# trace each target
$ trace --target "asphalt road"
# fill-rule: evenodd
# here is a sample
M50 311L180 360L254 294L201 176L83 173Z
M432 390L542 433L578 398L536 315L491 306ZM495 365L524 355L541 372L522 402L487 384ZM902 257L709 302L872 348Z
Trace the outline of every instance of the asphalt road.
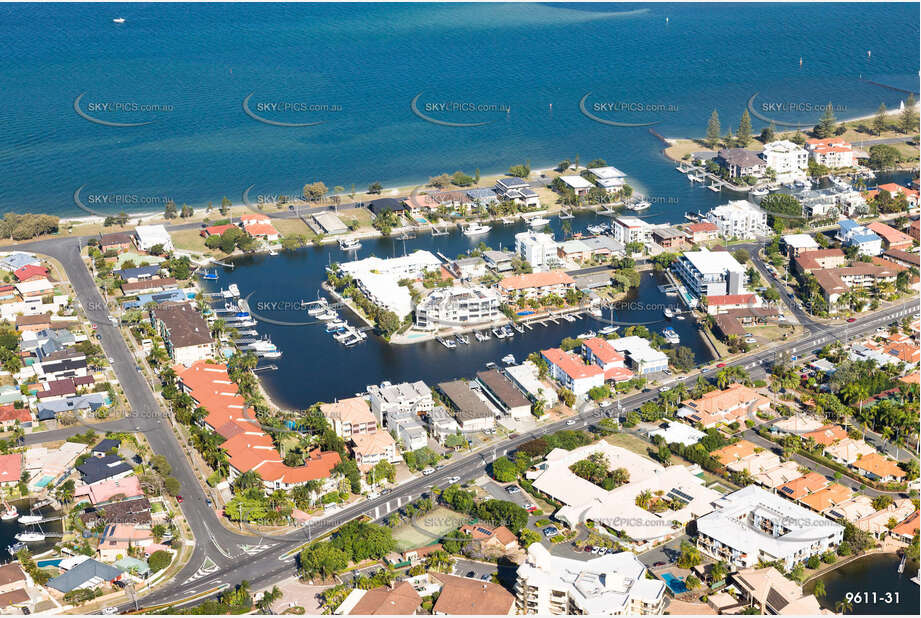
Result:
M63 265L88 318L96 324L102 345L128 398L135 429L144 433L156 453L165 455L174 467L173 473L181 483L185 500L181 507L196 539L192 560L175 578L141 599L145 606L174 601L223 585L233 586L245 578L255 588L271 584L291 575L295 565L293 557L285 560L281 556L304 542L330 531L352 519L364 515L376 520L385 517L388 511L417 498L434 485L444 485L448 477L457 476L466 481L479 477L493 460L514 450L525 442L545 434L572 427L562 421L542 426L486 451L458 457L431 475L410 480L386 495L358 503L321 519L312 521L305 528L282 537L258 539L233 533L224 528L204 500L204 494L149 385L136 368L136 363L119 330L110 324L106 306L80 256L81 238L43 240L19 245L14 249L45 254L58 259ZM845 335L840 326L819 329L802 338L726 363L750 370L770 365L778 353L805 354ZM912 300L855 320L848 328L850 338L862 335L903 316L914 315L917 301ZM658 394L655 389L620 399L624 410L635 409ZM583 412L576 427L584 427L596 416L594 412ZM719 369L712 366L702 374L711 378ZM118 608L126 612L134 607L126 603ZM678 378L690 384L697 376ZM604 411L614 411L614 405ZM217 567L208 567L209 561Z

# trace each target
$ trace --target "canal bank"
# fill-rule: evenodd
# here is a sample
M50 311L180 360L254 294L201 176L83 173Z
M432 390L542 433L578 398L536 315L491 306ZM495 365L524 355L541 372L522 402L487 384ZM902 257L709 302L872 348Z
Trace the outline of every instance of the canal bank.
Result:
M434 340L401 347L392 345L371 333L365 341L348 349L334 340L322 323L308 316L302 305L324 295L321 286L326 278L326 267L334 263L371 256L390 257L422 249L452 257L466 253L484 243L495 249L514 247L514 234L527 229L525 224L495 226L489 234L472 239L455 230L445 237L425 235L405 240L390 238L367 239L359 251L346 253L331 245L307 247L275 256L265 255L245 256L233 260L234 269L220 268L218 281L202 281L202 288L211 293L234 282L263 319L253 328L270 337L283 356L270 362L278 368L257 373L271 399L284 409L304 409L318 401L330 401L364 391L367 385L388 381L395 382L422 380L430 383L472 376L486 365L511 353L520 362L533 352L558 345L562 339L604 327L613 320L622 333L627 326L640 324L657 333L668 324L680 334L681 344L690 348L699 363L713 359L692 319L666 321L663 309L680 303L658 287L667 283L661 273L643 272L639 287L629 291L613 312L606 309L601 320L586 314L573 321L548 322L509 339L478 341L449 350ZM575 233L590 225L609 221L608 217L582 212L569 221ZM561 221L553 218L550 229L561 239ZM362 324L349 312L341 311L340 316L356 325Z
M913 571L906 567L903 573L898 572L900 557L894 553L875 553L858 557L851 561L838 566L808 582L804 588L805 593L812 594L818 581L824 582L826 594L818 600L823 608L835 611L839 603L849 603L846 614L869 615L880 614L893 615L904 614L917 615L919 606L919 586L910 580L918 575L917 569Z

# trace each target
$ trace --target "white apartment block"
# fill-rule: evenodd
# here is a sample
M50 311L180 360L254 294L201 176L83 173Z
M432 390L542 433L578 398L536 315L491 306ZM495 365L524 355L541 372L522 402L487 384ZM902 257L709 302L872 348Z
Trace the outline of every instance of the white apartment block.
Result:
M712 252L706 249L685 252L672 266L673 270L685 284L690 292L698 297L730 295L743 293L745 289L745 267L741 264L727 251L716 251Z
M722 497L714 502L715 510L697 520L697 545L704 553L739 568L754 567L760 562L782 561L786 570L814 555L819 555L837 546L843 539L844 527L833 522L799 505L755 485L749 486Z
M765 144L762 154L768 168L775 171L777 180L781 182L788 182L795 179L805 178L805 171L808 166L809 153L803 148L788 140L779 140Z
M378 421L391 429L396 421L407 418L415 418L432 410L434 406L434 401L429 387L422 380L411 383L403 383L394 385L388 382L383 382L380 386L372 385L367 387L372 412Z
M609 193L614 193L620 190L624 187L626 180L626 174L615 167L608 166L588 169L593 176L598 187L604 188Z
M548 270L559 263L557 252L557 244L551 234L528 231L515 234L515 241L516 253L536 270Z
M443 328L465 327L489 323L501 317L500 299L496 290L479 286L472 287L453 287L436 289L417 305L415 315L415 326L421 330L436 331Z
M554 556L539 542L529 546L526 562L518 568L515 589L516 603L520 613L547 615L657 615L663 613L665 597L665 584L658 579L646 579L646 568L631 551L609 554L586 561Z
M726 239L751 239L768 234L767 219L766 212L753 203L746 200L735 200L714 208L707 213L706 218L719 228L721 236Z
M854 151L852 145L839 137L838 138L822 139L809 139L806 143L806 147L812 159L817 163L826 167L836 169L836 168L857 167L857 159Z
M624 245L634 242L638 242L646 246L651 242L652 226L643 220L632 216L624 216L620 217L615 217L612 222L614 238Z

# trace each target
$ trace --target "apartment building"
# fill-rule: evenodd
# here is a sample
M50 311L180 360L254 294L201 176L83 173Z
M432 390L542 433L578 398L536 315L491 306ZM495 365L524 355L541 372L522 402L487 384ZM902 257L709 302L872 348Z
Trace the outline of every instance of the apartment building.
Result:
M411 383L402 383L393 385L388 382L369 386L367 390L369 395L371 410L378 422L390 428L393 422L401 419L420 416L432 410L435 404L429 388L422 380Z
M805 178L808 165L809 153L803 148L788 140L779 140L765 144L761 155L765 162L768 169L772 169L776 173L776 177L779 182L787 182L797 179Z
M434 331L445 328L467 327L492 323L502 316L499 295L495 290L479 286L472 287L452 287L436 289L418 304L415 311L415 327L421 330Z
M529 263L535 270L546 270L552 268L559 263L557 252L557 244L551 234L531 231L515 234L515 249L518 256Z
M722 237L726 239L754 239L769 233L766 212L753 203L746 200L735 200L712 209L706 214L706 219L717 226Z
M578 355L557 348L540 351L542 358L548 363L551 377L559 382L566 388L573 392L578 397L583 397L587 395L588 391L595 387L603 386L605 379L604 370L595 364L587 365Z
M717 296L740 294L745 292L745 267L741 264L727 251L712 252L705 248L700 250L685 252L672 266L673 270L685 284L690 292L696 297Z
M614 238L626 246L629 243L636 242L645 246L651 241L652 227L649 223L639 218L631 216L619 216L612 219L612 229Z
M833 169L857 166L857 157L851 144L840 137L823 139L807 139L806 148L810 157L818 164Z

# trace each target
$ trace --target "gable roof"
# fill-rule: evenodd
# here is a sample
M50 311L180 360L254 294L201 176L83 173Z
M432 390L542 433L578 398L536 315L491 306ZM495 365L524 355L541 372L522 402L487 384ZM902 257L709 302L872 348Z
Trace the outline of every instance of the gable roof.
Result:
M369 590L365 593L354 607L349 611L350 615L413 615L421 604L423 600L409 582L403 581L396 584L392 587L383 586Z

